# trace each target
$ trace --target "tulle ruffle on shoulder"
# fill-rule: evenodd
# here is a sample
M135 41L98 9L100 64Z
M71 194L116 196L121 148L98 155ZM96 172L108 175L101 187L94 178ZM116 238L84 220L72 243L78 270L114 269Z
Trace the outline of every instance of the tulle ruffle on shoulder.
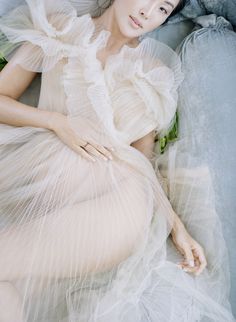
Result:
M144 38L136 48L131 48L125 45L120 52L115 58L111 57L108 64L112 71L109 75L108 83L114 90L119 86L120 93L127 93L128 89L131 96L133 90L133 105L142 105L144 116L149 118L149 122L155 122L156 126L153 129L158 133L162 131L167 131L172 126L172 122L177 108L178 100L178 90L179 86L183 80L184 76L181 70L181 63L177 54L169 47L165 44L151 38ZM144 135L141 131L140 137ZM119 84L124 84L121 88ZM145 134L149 133L147 129Z
M20 45L22 54L18 59L18 63L26 69L37 72L46 72L53 68L59 60L65 57L69 57L78 56L80 49L79 45L83 43L83 35L89 36L89 30L86 17L81 17L78 19L76 10L68 0L48 1L38 1L25 1L19 6L0 18L0 29L2 33L0 37L0 51L8 61Z

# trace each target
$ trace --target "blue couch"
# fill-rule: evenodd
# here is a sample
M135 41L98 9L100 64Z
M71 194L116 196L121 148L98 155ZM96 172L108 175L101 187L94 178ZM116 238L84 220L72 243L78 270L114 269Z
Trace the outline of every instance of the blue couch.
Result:
M213 180L216 204L216 208L222 223L223 232L229 254L231 281L230 300L233 312L236 317L236 253L235 249L236 241L236 145L235 137L236 107L236 2L228 1L227 6L225 1L223 7L216 7L217 11L224 10L224 16L212 13L214 1L205 1L212 6L208 9L199 6L199 1L192 1L192 5L186 8L166 24L160 27L149 35L167 44L180 54L182 61L182 67L185 74L185 79L179 90L180 129L187 125L181 124L181 114L184 120L188 119L194 129L192 135L196 137L192 151L202 160L208 162ZM225 14L227 8L229 13Z

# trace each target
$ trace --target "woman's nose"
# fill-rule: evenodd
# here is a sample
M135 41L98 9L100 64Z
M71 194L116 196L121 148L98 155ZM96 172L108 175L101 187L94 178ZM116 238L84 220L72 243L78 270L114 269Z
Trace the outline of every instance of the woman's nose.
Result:
M142 10L144 9L140 10L140 15L144 17L145 19L149 19L148 18L144 10Z
M148 19L150 16L153 10L156 6L158 4L154 3L151 3L144 8L140 9L140 15L146 19Z

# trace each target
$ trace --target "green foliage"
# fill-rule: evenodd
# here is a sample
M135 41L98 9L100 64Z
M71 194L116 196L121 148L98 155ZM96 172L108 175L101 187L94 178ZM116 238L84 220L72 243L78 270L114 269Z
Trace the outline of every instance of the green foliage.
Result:
M0 54L0 72L2 70L7 63L7 60L3 57L1 53Z
M176 111L173 124L171 128L170 129L167 134L162 137L158 138L159 144L160 153L162 154L164 153L167 146L169 142L173 142L177 140L178 138L179 120L179 116L178 111Z

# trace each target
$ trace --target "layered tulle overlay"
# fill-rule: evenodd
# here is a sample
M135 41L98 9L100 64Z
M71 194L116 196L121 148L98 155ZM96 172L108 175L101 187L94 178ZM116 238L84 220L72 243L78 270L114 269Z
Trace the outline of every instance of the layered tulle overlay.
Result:
M156 148L150 161L130 144L153 130L158 134L169 128L177 107L179 86L183 80L180 59L176 53L166 45L150 38L144 38L135 49L125 44L118 53L109 57L104 67L97 57L98 51L105 47L111 33L93 21L91 15L80 2L29 0L0 19L1 41L1 51L8 60L18 51L18 64L28 70L42 73L38 109L61 112L67 116L71 126L79 136L87 141L115 148L112 161L88 161L65 145L54 132L43 128L17 127L0 124L0 213L1 217L0 250L0 294L5 294L5 301L11 302L11 311L16 311L17 321L38 322L121 322L234 321L228 301L228 287L227 254L219 220L214 207L214 196L208 166L201 166L187 153L190 140L187 135L173 145L161 156ZM173 225L173 213L167 195L196 240L205 247L208 262L208 266L200 276L188 275L175 264L182 258L168 237ZM23 316L20 321L20 309L23 308Z

